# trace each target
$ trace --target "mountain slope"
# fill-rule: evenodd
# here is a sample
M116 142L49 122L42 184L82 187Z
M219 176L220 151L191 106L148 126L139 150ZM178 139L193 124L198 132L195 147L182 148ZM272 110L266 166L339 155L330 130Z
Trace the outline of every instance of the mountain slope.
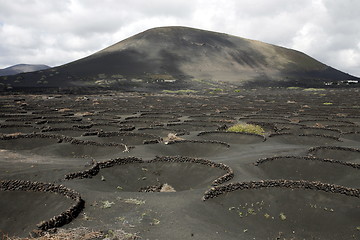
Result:
M257 41L246 39L225 34L183 27L163 27L148 30L131 37L87 57L40 73L25 74L16 84L9 79L7 83L14 87L91 87L96 86L131 90L191 88L200 81L209 81L214 82L221 81L237 85L253 85L262 86L287 85L322 86L326 82L356 78L332 68L300 52Z
M2 69L0 69L0 76L6 76L18 74L20 73L31 72L42 70L49 69L50 67L46 65L41 65L23 64L18 64Z

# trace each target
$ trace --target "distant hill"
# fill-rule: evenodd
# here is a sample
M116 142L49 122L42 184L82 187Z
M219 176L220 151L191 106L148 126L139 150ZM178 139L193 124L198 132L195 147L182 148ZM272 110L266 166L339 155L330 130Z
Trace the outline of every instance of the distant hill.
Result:
M168 89L201 88L221 82L239 86L323 86L327 83L358 78L337 70L318 61L301 52L257 41L225 34L184 27L163 27L147 30L82 59L58 67L38 72L30 73L1 80L5 86L16 87L102 87L114 89L141 91Z
M42 70L49 69L50 67L46 65L41 65L23 64L18 64L2 69L0 69L0 76L4 76L15 75L20 73L31 72Z

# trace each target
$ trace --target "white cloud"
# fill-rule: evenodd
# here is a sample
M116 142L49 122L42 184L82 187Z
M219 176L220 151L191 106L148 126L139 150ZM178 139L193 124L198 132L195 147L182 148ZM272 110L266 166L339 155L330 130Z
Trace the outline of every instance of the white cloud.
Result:
M357 11L360 7L360 1L354 0L306 0L302 1L292 0L229 0L225 1L215 0L174 0L170 1L160 0L124 0L120 1L112 0L66 0L58 1L36 0L0 0L0 49L2 56L0 60L0 68L19 63L41 63L54 66L66 63L88 55L117 42L152 27L175 25L180 25L227 33L234 35L266 42L300 50L327 64L346 72L360 76L360 63L359 59L360 51L360 16Z
M296 49L309 53L313 51L318 51L321 49L327 48L329 44L326 34L323 29L319 26L312 23L307 23L300 29L296 33L295 37L293 37L291 46Z

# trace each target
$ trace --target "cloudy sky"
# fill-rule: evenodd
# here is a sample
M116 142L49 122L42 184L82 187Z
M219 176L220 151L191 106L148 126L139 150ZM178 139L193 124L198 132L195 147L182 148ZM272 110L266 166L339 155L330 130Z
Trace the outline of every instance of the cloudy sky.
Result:
M212 0L33 0L0 0L0 68L20 63L41 64L56 66L84 57L135 34L153 27L179 25L226 33L247 38L254 39L302 51L326 64L353 75L360 76L360 0Z

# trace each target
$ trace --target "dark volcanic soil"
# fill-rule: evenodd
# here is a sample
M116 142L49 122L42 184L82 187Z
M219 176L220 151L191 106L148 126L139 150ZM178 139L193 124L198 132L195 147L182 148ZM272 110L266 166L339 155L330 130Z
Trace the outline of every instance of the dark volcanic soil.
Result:
M56 226L66 228L86 227L96 230L105 231L121 229L145 239L360 239L360 115L358 99L359 91L355 89L318 90L310 89L252 89L226 95L221 92L207 95L177 94L150 94L105 92L94 95L0 95L0 230L6 234L24 237L41 222L43 230ZM261 125L266 131L265 136L250 134L229 133L223 130L239 121ZM176 134L176 139L171 139L170 133Z

